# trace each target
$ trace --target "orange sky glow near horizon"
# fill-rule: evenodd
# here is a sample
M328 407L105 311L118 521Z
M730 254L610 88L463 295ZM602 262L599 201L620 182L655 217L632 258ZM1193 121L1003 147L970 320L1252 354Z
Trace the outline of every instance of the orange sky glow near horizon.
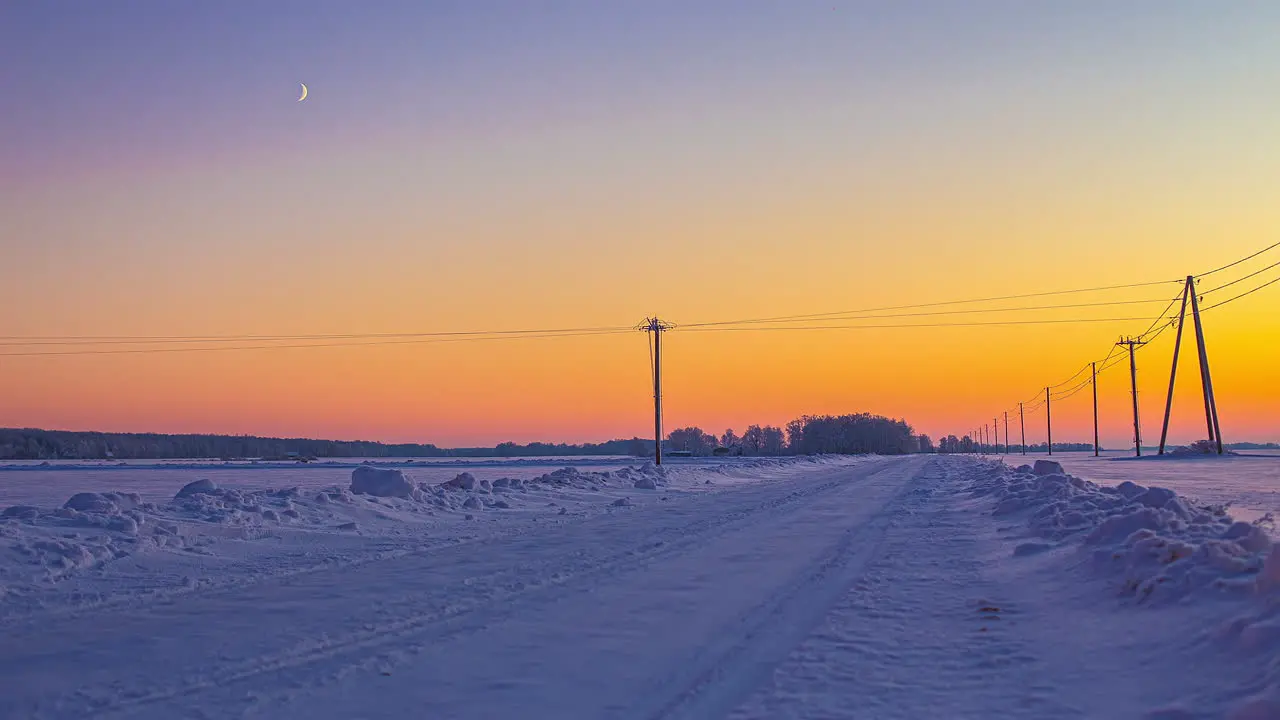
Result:
M91 336L324 335L632 326L653 313L680 326L664 336L665 425L720 432L812 414L870 412L904 419L931 437L965 433L1106 355L1119 336L1140 334L1180 290L1176 280L1227 264L1280 240L1280 49L1273 41L1280 10L1170 12L1156 19L1117 9L1105 16L1027 8L920 29L909 14L850 10L839 22L799 4L711 20L692 10L628 10L616 18L588 5L557 22L590 26L589 35L521 36L495 19L386 8L351 26L317 15L317 37L259 45L252 18L225 19L217 37L199 35L202 19L166 15L170 43L113 41L73 54L84 35L58 19L42 18L37 39L0 49L1 87L22 109L0 122L0 135L17 141L0 154L0 336L0 427L243 434L487 446L503 441L587 442L652 434L650 366L644 333L335 347L27 357L29 351L141 349L160 345L21 345L13 338ZM1225 441L1280 441L1280 283L1203 315ZM1130 317L1120 322L704 333L696 323L940 302L1160 280L1170 284L973 306L1004 308L1125 300L1126 305L854 320L842 324L925 324ZM1170 331L1137 354L1143 441L1157 442L1174 340ZM1170 438L1180 444L1206 436L1192 334L1185 335ZM1118 450L1132 444L1127 362L1099 377L1102 445ZM1092 439L1089 389L1054 405L1055 441ZM1280 261L1279 248L1201 281L1201 293ZM1206 300L1206 304L1280 276L1274 268ZM1044 441L1044 412L1027 416L1027 441ZM468 33L445 49L419 33ZM226 57L231 40L247 42L247 57ZM395 12L426 13L417 31ZM307 101L295 103L299 79L311 88ZM1143 21L1141 41L1125 30Z

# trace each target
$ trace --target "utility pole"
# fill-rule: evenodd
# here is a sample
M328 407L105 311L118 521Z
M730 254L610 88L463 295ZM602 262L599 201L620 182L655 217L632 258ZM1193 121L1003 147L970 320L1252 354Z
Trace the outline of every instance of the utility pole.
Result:
M1199 351L1200 366L1205 400L1207 421L1209 426L1210 440L1215 442L1217 453L1221 456L1224 451L1218 419L1216 404L1208 362L1197 294L1194 287L1194 277L1188 276L1188 291L1191 296L1191 302L1195 329Z
M1050 402L1051 402L1050 388L1046 386L1045 393L1046 419L1047 421L1047 443L1048 455L1052 457L1052 435L1051 412Z
M1009 433L1008 426L1008 412L1004 411L1003 415L1004 415L1005 443L1005 450L1004 454L1007 456L1010 451Z
M1127 346L1130 361L1134 432L1135 452L1137 457L1141 457L1141 440L1139 414L1138 393L1136 387L1136 371L1135 348L1146 344L1145 341L1130 337L1121 339L1117 344Z
M1099 430L1098 423L1098 406L1096 378L1097 374L1096 362L1091 362L1092 374L1093 413L1094 427L1094 443L1095 457L1100 456Z
M997 418L993 418L993 422L992 426L993 430L993 437L994 441L993 454L999 454L1000 443L999 442L999 430ZM1006 435L1006 445L1007 443L1007 433Z
M1170 419L1172 402L1185 321L1188 298L1193 292L1192 278L1188 276L1188 281L1183 291L1181 307L1178 319L1171 371L1158 454L1163 455L1165 451Z
M1021 453L1024 457L1027 454L1025 432L1025 425L1024 402L1019 402L1019 414L1021 430Z
M651 344L651 358L653 378L654 401L655 463L659 467L662 463L662 451L661 447L663 431L661 402L662 398L661 385L661 334L675 326L664 322L656 317L648 318L637 328L650 334Z

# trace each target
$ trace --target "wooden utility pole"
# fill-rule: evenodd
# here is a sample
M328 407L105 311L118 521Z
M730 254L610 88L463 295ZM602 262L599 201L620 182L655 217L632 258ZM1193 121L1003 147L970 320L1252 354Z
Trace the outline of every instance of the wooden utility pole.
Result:
M999 429L997 419L993 417L993 424L992 422L994 445L993 454L999 454L1000 450L999 435ZM1006 444L1007 442L1007 433L1006 435Z
M1146 344L1145 341L1130 337L1121 339L1117 344L1126 346L1129 354L1131 373L1131 381L1135 451L1136 456L1141 457L1141 442L1138 395L1136 387L1136 371L1135 348Z
M1173 397L1187 306L1189 297L1193 292L1192 278L1188 276L1188 280L1183 292L1181 307L1178 317L1171 371L1158 454L1163 455L1165 451L1170 420Z
M1191 305L1199 352L1200 367L1203 386L1207 420L1210 440L1215 442L1217 453L1222 456L1224 450L1219 425L1215 399L1209 367L1197 295L1194 286L1194 277L1188 276L1188 291L1191 296Z
M1020 434L1021 438L1021 453L1024 457L1027 454L1025 432L1025 425L1024 402L1019 402L1019 413L1021 432Z
M1004 411L1003 415L1004 415L1005 443L1005 450L1004 454L1008 455L1010 451L1009 433L1008 424L1008 412Z
M1198 350L1208 438L1214 444L1218 454L1223 454L1224 448L1221 435L1215 396L1213 391L1204 338L1203 327L1200 316L1194 276L1188 276L1182 298L1182 305L1177 322L1178 326L1165 411L1159 452L1163 454L1166 443L1183 330L1185 323L1188 300L1191 306Z
M1048 455L1052 456L1052 435L1051 412L1051 401L1050 388L1046 386L1045 393L1046 421L1047 421L1047 443Z
M1096 378L1097 374L1096 362L1091 362L1092 374L1093 413L1094 429L1094 443L1095 457L1100 456L1100 449L1098 419L1098 406Z
M662 412L661 403L662 399L661 384L661 334L675 326L661 321L658 317L648 318L638 328L651 334L651 357L653 378L654 398L655 464L660 466L662 462Z

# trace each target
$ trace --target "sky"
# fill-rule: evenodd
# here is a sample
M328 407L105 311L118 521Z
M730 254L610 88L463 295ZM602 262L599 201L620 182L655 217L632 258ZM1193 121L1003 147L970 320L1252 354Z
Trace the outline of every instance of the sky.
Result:
M330 0L49 2L0 4L0 308L0 426L123 431L216 432L481 445L504 441L591 441L652 434L650 357L644 333L330 347L30 356L25 352L171 347L175 345L31 345L32 338L354 334L629 327L654 314L681 326L663 336L665 425L719 431L813 414L867 411L904 419L931 436L970 431L1106 355L1120 336L1140 334L1180 290L1176 282L1111 292L1007 301L1001 307L1134 300L1129 305L874 321L935 327L702 332L690 325L1166 280L1204 273L1280 240L1280 4L1262 1L884 2L585 0L348 3ZM1280 283L1204 315L1206 341L1225 439L1280 440ZM1167 332L1135 356L1144 441L1159 434L1174 335ZM1102 444L1122 448L1133 439L1127 363L1098 378ZM1170 436L1180 443L1206 436L1193 344L1185 345ZM1053 405L1055 440L1089 440L1092 414L1088 390ZM1276 250L1201 281L1201 292L1280 261ZM1018 319L1129 318L1112 322L940 327L937 323ZM1027 417L1027 441L1044 440L1043 411ZM1221 292L1219 298L1280 275L1275 268Z

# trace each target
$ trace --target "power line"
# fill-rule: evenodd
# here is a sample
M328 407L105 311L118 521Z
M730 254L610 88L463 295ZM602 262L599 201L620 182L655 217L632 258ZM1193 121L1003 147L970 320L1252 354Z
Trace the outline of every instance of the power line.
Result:
M1054 400L1064 400L1073 396L1078 393L1093 382L1092 376L1078 384L1068 391L1064 391L1052 395ZM1110 361L1110 357L1101 363L1101 366L1096 373L1100 375L1107 370L1123 362L1124 358L1120 356Z
M1135 300L1049 305L1003 308L983 308L872 315L860 314L812 316L778 319L765 319L735 322L731 321L685 324L683 328L704 327L718 327L736 325L796 322L824 319L829 320L866 320L968 314L980 314L1006 312L1017 312L1062 309L1070 309L1158 303L1164 299L1143 299Z
M1180 299L1184 296L1181 291L1178 295L1171 299L1168 306L1153 320L1151 325L1142 333L1138 336L1141 338L1151 332L1160 322L1160 320L1165 319L1169 312ZM1116 346L1112 345L1112 350L1114 350Z
M614 335L633 332L631 327L623 330L565 333L456 337L437 337L365 342L348 342L223 346L207 347L171 347L92 350L71 350L0 353L0 357L72 356L178 353L281 349L347 347L359 347L479 341Z
M1252 294L1280 281L1280 276L1261 285L1239 294L1228 299L1202 309L1201 312L1205 312L1222 306L1235 301Z
M1184 290L1172 299L1164 310L1155 317L1143 333L1131 339L1131 351L1138 351L1157 339L1178 322L1175 317L1169 317L1169 313L1177 302L1183 299L1188 286L1184 286ZM1034 398L1019 404L1019 409L1024 413L1036 411L1051 399L1066 400L1090 385L1091 379L1083 381L1068 389L1053 393L1052 388L1061 387L1069 383L1092 365L1088 364L1062 382L1049 388L1049 397L1037 394ZM1239 265L1280 246L1279 241L1252 254L1195 277L1205 277ZM1217 308L1257 292L1280 281L1280 276L1239 294L1205 308L1201 312ZM1206 291L1205 295L1230 287L1250 279L1279 266L1279 261L1250 274ZM1120 363L1123 358L1111 361L1117 346L1113 345L1107 356L1101 362L1097 375ZM1183 284L1187 281L1176 281Z
M600 327L477 331L435 331L419 332L276 335L132 336L0 336L0 346L47 345L74 345L81 344L98 345L121 344L195 343L296 341L311 340L396 339L404 338L506 336L518 337L527 335L540 336L555 334L609 332L629 331L633 328L625 326L604 326Z
M830 330L853 329L931 328L950 327L1012 326L1019 325L1054 324L1120 322L1129 322L1148 319L1144 317L1137 318L1125 317L1123 318L1086 318L964 322L940 323L883 324L861 325L775 326L761 327L757 326L743 327L706 327L685 325L678 329L687 332L745 332Z
M1245 262L1280 246L1280 242L1276 242L1248 256L1196 276L1197 277L1205 277L1230 268Z
M1218 291L1252 278L1262 273L1272 269L1280 265L1280 261L1270 265L1245 276L1203 292L1199 295L1203 297Z
M867 313L976 303L1061 295L1156 286L1184 280L1162 280L1158 281L1086 288L1010 295L992 297L890 306L797 315L789 315L726 321L687 323L682 326L686 328L731 325L828 318L845 315L861 315Z
M1083 372L1091 367L1092 363L1086 363L1082 368L1065 380L1055 385L1049 386L1052 399L1064 400L1073 396L1089 385L1092 379L1086 380L1069 389L1053 393L1052 389L1066 385L1076 378ZM1145 339L1145 343L1150 343L1162 334L1171 324L1167 322L1161 325L1160 321L1165 318L1168 311L1172 306L1172 302L1161 314L1157 316L1143 336L1159 325L1160 329L1149 338ZM1023 413L1036 411L1046 403L1045 397L1040 391L1035 396L1023 402ZM1101 366L1098 371L1099 375L1119 363L1124 357L1118 358L1112 362L1116 347L1113 343L1108 353L1098 364ZM1179 300L1180 296L1173 300Z

